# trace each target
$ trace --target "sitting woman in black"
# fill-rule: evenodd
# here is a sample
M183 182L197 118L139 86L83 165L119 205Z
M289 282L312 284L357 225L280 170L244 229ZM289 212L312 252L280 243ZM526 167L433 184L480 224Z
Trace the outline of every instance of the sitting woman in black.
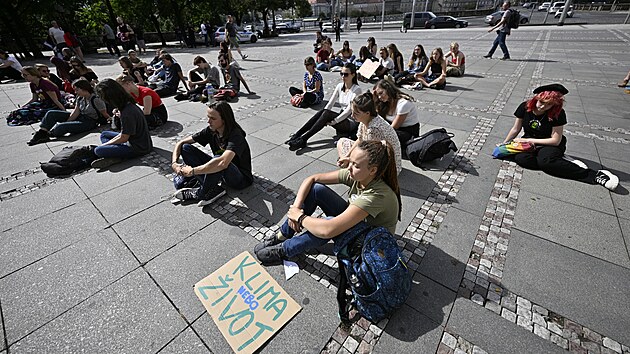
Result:
M521 103L515 112L515 123L502 143L507 143L511 141L531 143L537 145L534 152L523 152L513 155L514 161L522 167L534 170L539 170L556 177L577 180L592 184L599 184L611 190L615 189L619 182L618 177L606 170L595 171L587 167L582 161L576 160L571 161L563 158L566 150L566 138L563 134L563 126L567 123L566 114L563 108L564 97L569 91L561 84L552 84L539 87L533 91L536 95L528 101ZM521 138L516 138L522 129L524 133Z

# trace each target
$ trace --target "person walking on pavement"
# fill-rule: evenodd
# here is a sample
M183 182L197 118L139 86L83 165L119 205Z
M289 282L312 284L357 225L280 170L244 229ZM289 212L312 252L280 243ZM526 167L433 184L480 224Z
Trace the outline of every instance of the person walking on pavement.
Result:
M200 26L200 31L204 38L204 43L206 47L209 47L208 29L206 24L202 22Z
M108 50L111 56L116 55L116 57L120 57L121 55L120 51L116 43L116 36L112 28L107 23L103 23L102 31L103 41L107 47Z
M239 46L239 42L237 34L237 30L236 26L233 22L233 18L231 15L227 15L227 22L225 26L227 35L228 41L230 45L230 50L235 48L243 60L247 59L247 55L242 54L241 50Z
M501 60L509 60L510 56L506 44L506 36L510 35L511 31L508 25L508 20L512 14L511 5L510 1L505 1L502 6L504 13L500 21L493 27L487 31L490 32L496 30L497 36L488 54L483 57L486 58L491 58L499 45L503 53Z
M336 38L335 41L337 42L341 41L340 40L341 22L338 16L335 16L335 19L333 25L334 25L335 37Z
M360 32L362 25L362 20L360 16L358 16L356 22L356 26L358 34L360 34Z

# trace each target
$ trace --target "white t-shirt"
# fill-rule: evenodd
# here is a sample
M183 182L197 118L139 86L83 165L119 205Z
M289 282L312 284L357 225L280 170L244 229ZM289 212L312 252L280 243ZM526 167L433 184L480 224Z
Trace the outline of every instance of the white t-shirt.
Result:
M361 89L358 85L354 85L349 89L344 92L342 89L344 84L342 82L337 85L334 91L325 108L332 111L334 107L340 107L341 111L339 115L330 123L336 124L342 121L350 116L351 112L351 108L350 104L354 98L362 93Z
M206 25L205 24L201 24L200 28L201 34L206 35L204 34L208 34L207 33Z
M393 60L389 57L385 59L381 58L380 57L379 63L384 67L390 70L394 69L394 64Z
M3 65L7 63L11 63L11 65L10 67L16 70L21 72L22 68L22 66L14 55L10 54L8 54L8 58L5 60L0 58L0 65Z
M393 122L397 115L407 114L405 119L399 127L406 127L414 125L419 123L419 119L416 106L410 101L404 98L400 98L397 103L396 109L393 115L386 115L385 119L391 124Z
M64 31L59 27L60 28L51 27L49 30L49 35L52 37L56 44L63 43L65 43L64 35Z

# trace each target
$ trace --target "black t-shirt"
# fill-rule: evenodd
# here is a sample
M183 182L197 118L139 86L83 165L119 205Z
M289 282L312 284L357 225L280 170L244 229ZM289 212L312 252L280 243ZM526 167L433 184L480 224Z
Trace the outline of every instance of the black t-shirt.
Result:
M121 111L120 118L121 116L121 134L129 134L129 139L128 141L135 154L142 155L149 153L152 149L153 146L147 123L143 113L137 105L129 103Z
M225 27L226 29L226 31L229 37L236 37L237 35L236 29L233 23L229 22L227 22Z
M234 151L235 155L232 161L244 175L249 184L253 183L251 159L251 154L250 149L243 132L236 128L227 138L227 143L222 143L217 134L212 131L209 127L207 127L201 131L196 133L192 136L193 140L203 146L209 144L212 150L215 155L221 155L226 150Z
M546 111L542 116L537 116L532 112L527 112L527 102L522 102L514 113L515 116L523 120L524 138L532 138L541 139L550 138L552 133L552 128L556 126L561 126L567 124L566 115L563 108L557 118L551 121L549 119Z
M176 90L178 88L180 81L179 73L183 72L182 71L181 66L177 63L173 63L168 67L164 66L165 76L164 85Z

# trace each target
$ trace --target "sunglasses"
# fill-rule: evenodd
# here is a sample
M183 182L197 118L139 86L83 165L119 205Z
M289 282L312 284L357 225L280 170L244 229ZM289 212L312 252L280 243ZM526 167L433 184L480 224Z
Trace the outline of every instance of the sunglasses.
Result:
M340 72L340 75L343 77L349 77L347 76L351 75L351 73L345 72Z

